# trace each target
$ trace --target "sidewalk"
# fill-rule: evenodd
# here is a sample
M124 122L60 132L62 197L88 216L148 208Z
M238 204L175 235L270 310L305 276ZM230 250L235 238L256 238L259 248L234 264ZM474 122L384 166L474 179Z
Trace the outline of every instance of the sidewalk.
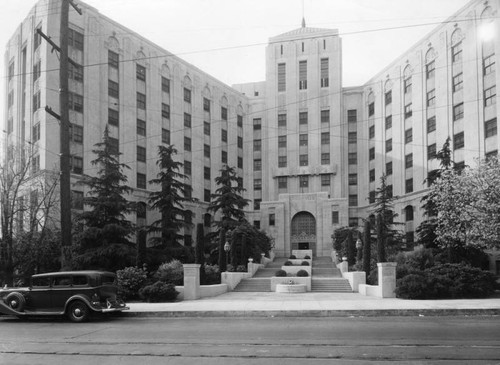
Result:
M395 298L383 298L368 297L355 293L302 293L298 294L276 293L229 292L219 296L197 300L175 302L171 303L129 303L130 310L123 313L127 316L192 317L270 317L299 316L320 317L343 316L406 316L483 315L500 315L500 298L486 299L434 300L406 300Z

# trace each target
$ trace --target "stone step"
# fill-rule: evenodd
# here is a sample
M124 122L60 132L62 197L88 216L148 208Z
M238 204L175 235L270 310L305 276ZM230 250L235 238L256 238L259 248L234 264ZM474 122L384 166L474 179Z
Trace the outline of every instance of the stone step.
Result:
M352 292L352 289L347 279L339 278L333 279L312 279L311 286L311 291L316 292Z
M271 284L270 279L262 278L252 278L250 279L243 279L236 287L233 291L242 292L271 292Z

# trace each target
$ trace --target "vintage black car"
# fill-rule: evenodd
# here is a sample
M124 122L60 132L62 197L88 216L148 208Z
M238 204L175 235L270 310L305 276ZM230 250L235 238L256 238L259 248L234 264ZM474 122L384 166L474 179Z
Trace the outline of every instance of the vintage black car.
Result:
M0 313L8 314L22 317L34 315L38 316L47 315L67 315L72 322L83 322L89 319L91 313L104 313L121 311L129 309L122 300L117 297L117 279L115 273L100 271L69 271L67 272L58 272L33 275L29 287L4 288L0 290Z

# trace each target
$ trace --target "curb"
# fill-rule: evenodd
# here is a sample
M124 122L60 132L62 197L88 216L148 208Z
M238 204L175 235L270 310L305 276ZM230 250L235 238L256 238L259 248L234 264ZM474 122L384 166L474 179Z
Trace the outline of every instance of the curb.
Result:
M122 312L122 317L171 317L175 318L194 317L210 317L214 318L219 317L260 317L264 318L277 317L370 317L393 316L458 316L496 316L500 315L500 308L493 309L412 309L362 310L301 310L297 311L293 310L289 311L155 311L133 312Z

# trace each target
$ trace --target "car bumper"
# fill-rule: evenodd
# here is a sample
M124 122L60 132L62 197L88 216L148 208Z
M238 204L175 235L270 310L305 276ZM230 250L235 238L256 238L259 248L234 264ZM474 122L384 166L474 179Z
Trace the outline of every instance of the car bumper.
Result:
M126 306L125 307L113 308L109 308L101 309L100 312L104 313L117 312L125 310L129 310L130 308Z

